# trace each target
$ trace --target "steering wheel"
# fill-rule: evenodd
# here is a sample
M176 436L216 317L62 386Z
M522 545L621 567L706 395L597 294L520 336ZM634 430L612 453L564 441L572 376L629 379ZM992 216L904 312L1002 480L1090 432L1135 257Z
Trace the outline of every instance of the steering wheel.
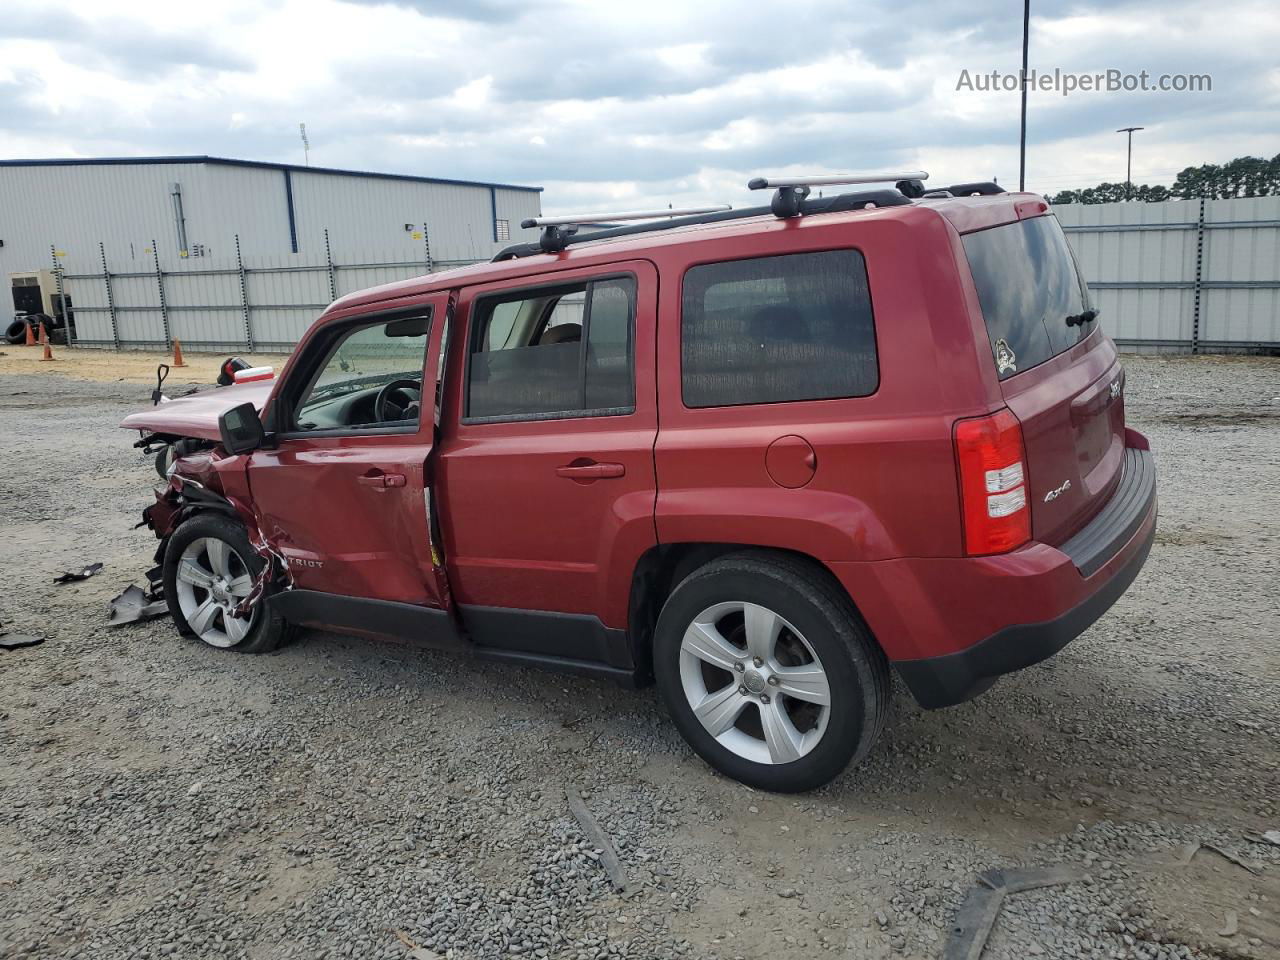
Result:
M374 413L376 422L392 422L405 419L407 414L421 401L421 380L398 379L388 383L381 388L376 396L374 404ZM404 402L397 402L393 397Z

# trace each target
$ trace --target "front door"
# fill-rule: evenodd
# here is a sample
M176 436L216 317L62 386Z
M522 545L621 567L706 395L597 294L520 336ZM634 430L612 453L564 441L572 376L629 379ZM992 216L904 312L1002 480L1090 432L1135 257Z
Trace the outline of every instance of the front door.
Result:
M263 533L285 558L295 587L340 595L437 607L444 606L443 572L433 564L426 469L434 441L437 368L442 332L448 321L449 298L444 293L416 302L412 308L331 321L306 340L272 400L271 421L278 437L275 447L254 452L248 468L249 484L260 513Z
M553 281L516 280L465 289L459 296L459 330L465 332L451 350L437 464L442 507L441 518L450 588L477 643L507 646L518 641L505 626L513 621L501 611L468 611L468 606L577 615L575 619L543 618L553 632L597 619L611 630L625 630L630 580L635 561L656 542L653 518L656 487L653 452L657 429L654 380L654 335L657 276L649 261L630 261L592 269L558 272ZM588 650L555 649L562 656L590 659ZM500 636L485 636L487 624Z

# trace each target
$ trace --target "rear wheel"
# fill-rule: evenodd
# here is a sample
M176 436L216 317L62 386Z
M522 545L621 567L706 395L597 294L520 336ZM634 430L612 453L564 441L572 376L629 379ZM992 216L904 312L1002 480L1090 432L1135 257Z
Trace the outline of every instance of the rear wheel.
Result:
M266 562L252 549L242 525L224 516L213 514L200 514L184 522L171 537L166 548L163 569L166 602L179 631L214 647L249 653L262 653L276 648L285 638L286 624L282 618L272 613L264 595L246 617L235 616L235 610L248 595Z
M867 754L883 726L889 688L887 664L846 597L821 568L782 555L740 554L719 559L690 574L670 595L660 616L655 637L654 667L659 689L678 727L694 749L717 770L756 788L796 793L822 785Z

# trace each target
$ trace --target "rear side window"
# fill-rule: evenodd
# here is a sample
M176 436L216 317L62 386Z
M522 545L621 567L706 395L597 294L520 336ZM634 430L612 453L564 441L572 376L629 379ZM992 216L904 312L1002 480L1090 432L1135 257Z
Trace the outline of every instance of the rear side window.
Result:
M632 351L636 294L635 278L626 276L511 292L478 300L472 309L475 317L468 360L467 419L529 419L630 413L635 408Z
M1055 216L1043 216L964 235L963 243L978 294L998 373L1001 380L1037 365L1070 348L1091 332L1095 322L1067 324L1067 318L1076 319L1089 308L1089 296L1078 272L1074 257Z
M857 250L836 250L706 264L690 268L685 275L682 298L682 395L687 407L711 407L867 396L879 387L873 320L864 259Z

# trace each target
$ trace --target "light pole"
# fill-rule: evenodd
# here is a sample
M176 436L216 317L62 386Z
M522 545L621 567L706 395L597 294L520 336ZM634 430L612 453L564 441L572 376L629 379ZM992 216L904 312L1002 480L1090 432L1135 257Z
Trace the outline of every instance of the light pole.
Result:
M1127 163L1126 170L1126 201L1130 200L1132 191L1131 170L1132 146L1132 136L1135 131L1145 130L1145 127L1135 126L1124 128L1120 128L1115 132L1126 132L1128 136Z
M1026 118L1027 114L1027 86L1030 0L1024 0L1024 16L1022 46L1022 70L1020 75L1021 97L1020 154L1019 192L1025 191Z

